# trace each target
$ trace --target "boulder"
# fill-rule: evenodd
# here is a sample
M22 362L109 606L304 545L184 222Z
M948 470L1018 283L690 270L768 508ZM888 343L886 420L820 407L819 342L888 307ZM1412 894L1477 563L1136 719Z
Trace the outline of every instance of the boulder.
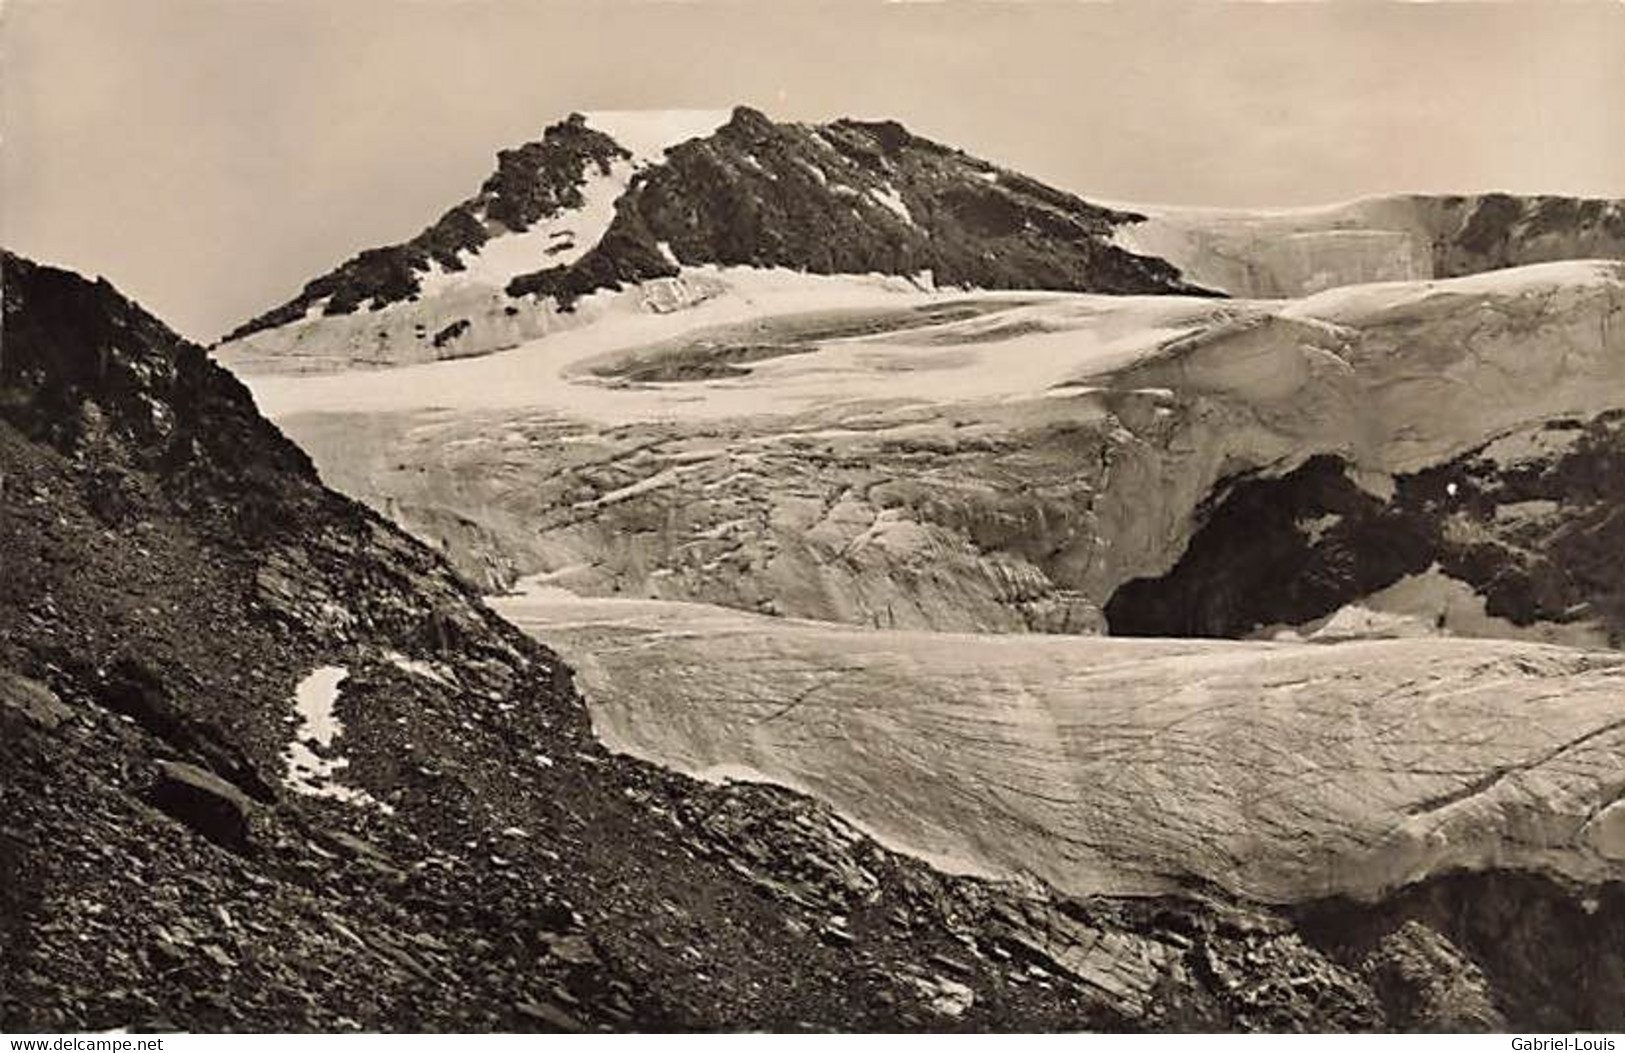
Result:
M45 730L52 730L73 716L73 710L62 702L54 692L37 681L5 671L0 670L0 706L19 714L28 721Z
M157 777L146 796L152 805L214 843L233 852L246 853L251 847L251 819L255 809L254 801L233 784L206 770L184 762L166 760L157 762Z

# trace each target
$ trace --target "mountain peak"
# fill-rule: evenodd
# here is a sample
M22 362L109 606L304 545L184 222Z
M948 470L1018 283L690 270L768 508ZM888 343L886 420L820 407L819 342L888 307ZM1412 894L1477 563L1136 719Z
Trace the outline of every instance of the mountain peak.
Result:
M733 109L726 127L728 131L736 135L752 135L769 134L775 127L774 122L763 112L746 105L740 105Z
M497 171L469 198L411 241L364 252L306 286L297 298L235 330L228 342L274 330L255 340L255 351L299 354L312 325L327 327L320 345L377 361L397 362L482 353L521 342L550 329L585 296L677 277L695 267L779 268L818 274L883 274L943 285L1127 293L1202 293L1163 260L1131 253L1113 243L1114 228L1142 217L1106 208L912 134L898 122L844 119L827 124L778 123L748 105L731 110L587 111L549 127L541 139L499 152Z

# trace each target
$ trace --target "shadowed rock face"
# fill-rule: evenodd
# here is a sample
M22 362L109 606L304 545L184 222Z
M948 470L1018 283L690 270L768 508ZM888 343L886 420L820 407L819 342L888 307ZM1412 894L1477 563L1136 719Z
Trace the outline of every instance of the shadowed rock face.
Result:
M1478 874L1457 874L1409 889L1371 910L1349 911L1346 901L1324 900L1297 913L1305 938L1343 962L1365 967L1383 1004L1411 1016L1415 1030L1447 1029L1443 1021L1453 1019L1474 1031L1473 1020L1487 1021L1484 992L1494 991L1491 1001L1508 1026L1551 1027L1577 1014L1596 1021L1602 1031L1625 1026L1625 1011L1614 995L1625 978L1625 964L1613 950L1625 936L1625 886L1614 883L1581 895L1528 873L1502 871ZM1452 968L1446 961L1457 956L1467 960ZM1418 981L1388 986L1408 975Z
M1437 238L1434 254L1434 277L1450 277L1487 270L1569 258L1619 258L1625 254L1625 203L1619 200L1552 196L1522 197L1498 193L1466 197L1423 199Z
M1243 482L1224 487L1175 568L1162 578L1131 580L1115 592L1104 610L1113 634L1135 636L1238 637L1261 626L1304 622L1393 583L1405 574L1421 572L1430 564L1432 533L1356 484L1340 459L1320 456L1281 478ZM1364 543L1356 550L1349 536L1359 536Z
M1242 636L1266 626L1296 625L1318 619L1431 568L1479 596L1486 614L1517 626L1591 624L1616 647L1625 635L1625 516L1625 415L1614 411L1589 420L1555 420L1515 430L1443 464L1396 478L1392 497L1384 500L1359 489L1337 458L1318 457L1283 478L1243 480L1226 485L1178 564L1166 576L1129 582L1113 595L1105 612L1114 634L1163 636ZM1444 629L1448 611L1440 608L1436 628Z

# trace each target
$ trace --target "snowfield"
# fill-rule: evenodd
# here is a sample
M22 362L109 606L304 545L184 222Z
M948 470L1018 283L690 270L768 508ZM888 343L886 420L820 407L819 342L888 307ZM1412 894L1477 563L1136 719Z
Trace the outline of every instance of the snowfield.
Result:
M293 740L285 751L286 771L284 782L288 788L302 795L329 798L353 805L374 807L387 814L393 814L393 807L375 799L365 791L340 782L340 774L350 763L336 748L335 741L344 735L344 726L335 711L342 683L348 676L348 669L336 666L322 666L312 671L296 687L294 707L297 724Z
M556 332L504 352L474 358L418 364L391 370L386 381L368 370L312 377L293 373L248 373L258 404L271 417L349 409L377 412L423 409L552 409L604 423L635 421L657 416L750 414L760 384L712 383L667 388L612 386L592 377L586 368L599 356L640 348L710 327L758 323L771 326L771 319L826 312L844 315L907 309L964 298L965 294L928 291L906 279L882 276L814 276L783 270L695 267L676 279L663 279L620 292L600 292L582 299ZM976 294L996 300L1026 302L1035 294ZM804 391L797 401L822 398L821 391Z
M1607 324L1621 303L1625 266L1611 261L1566 261L1442 281L1388 283L1342 288L1292 302L922 290L902 278L817 276L739 268L693 268L676 310L650 311L648 289L593 295L581 306L576 329L491 356L397 368L384 383L365 371L318 377L265 375L251 381L261 409L275 419L306 413L526 409L613 425L660 420L788 416L834 405L889 402L935 405L1081 396L1097 389L1196 392L1277 404L1282 414L1330 400L1340 445L1365 453L1385 471L1425 463L1531 419L1612 407L1625 383L1625 358ZM690 342L744 338L712 327L743 326L764 344L817 311L871 324L877 333L828 340L757 361L744 376L682 383L625 383L593 371L602 358L686 337ZM1553 335L1571 345L1562 354L1527 356L1520 316L1557 315ZM889 313L934 305L960 305L974 317L924 326Z

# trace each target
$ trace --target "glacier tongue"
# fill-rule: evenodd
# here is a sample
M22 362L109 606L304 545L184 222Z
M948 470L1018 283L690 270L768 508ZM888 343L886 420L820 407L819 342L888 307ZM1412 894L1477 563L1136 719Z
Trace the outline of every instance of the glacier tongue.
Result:
M1625 767L1625 656L1504 641L1399 639L1334 644L1056 638L883 631L766 618L689 604L571 597L554 588L495 600L498 611L563 653L579 673L599 736L614 747L694 774L777 783L815 794L893 847L959 872L1039 878L1068 894L1156 895L1208 883L1253 900L1287 903L1341 896L1369 900L1451 869L1527 868L1585 882L1625 879L1618 771Z

